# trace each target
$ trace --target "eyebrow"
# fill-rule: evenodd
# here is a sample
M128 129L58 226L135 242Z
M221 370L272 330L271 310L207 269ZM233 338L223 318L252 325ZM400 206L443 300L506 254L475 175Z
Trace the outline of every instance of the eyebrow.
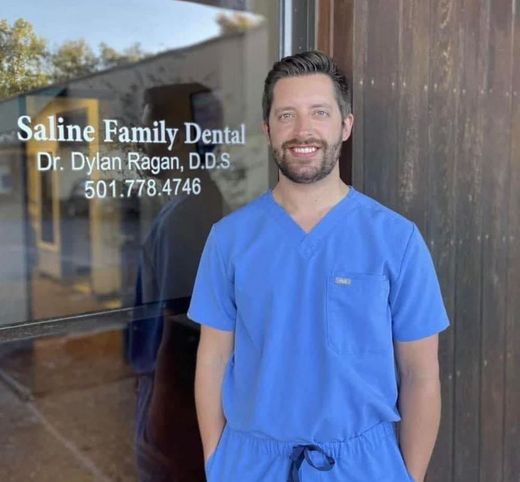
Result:
M332 107L330 104L326 103L318 103L310 106L311 109L323 107L330 109L332 109ZM286 106L278 108L273 112L277 113L288 110L292 110L296 109L292 106Z

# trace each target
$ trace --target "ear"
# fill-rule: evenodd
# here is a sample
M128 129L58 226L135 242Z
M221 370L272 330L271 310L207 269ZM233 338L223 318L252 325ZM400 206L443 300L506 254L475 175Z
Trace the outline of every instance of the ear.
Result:
M266 137L268 143L271 144L270 133L269 124L265 122L263 122L262 125L262 130L263 132Z
M354 118L352 114L348 114L343 121L342 134L342 140L345 141L350 137L353 125L354 119Z

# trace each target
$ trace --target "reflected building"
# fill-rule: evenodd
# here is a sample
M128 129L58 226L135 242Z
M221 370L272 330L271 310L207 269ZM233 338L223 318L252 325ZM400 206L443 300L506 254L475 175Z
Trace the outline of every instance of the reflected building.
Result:
M0 292L17 302L17 311L0 312L0 324L26 320L58 317L98 310L130 306L133 298L139 248L157 213L167 201L164 196L114 197L110 193L98 192L88 201L85 195L85 181L144 179L146 174L124 166L119 170L94 170L90 176L82 169L70 169L71 153L80 152L92 159L95 155L125 158L130 150L142 150L143 146L104 142L98 135L92 142L18 141L17 119L23 115L31 116L33 125L48 122L48 117L63 118L63 124L94 127L96 133L103 133L105 119L115 119L120 126L141 126L142 104L146 92L153 88L200 82L210 89L222 107L222 123L232 128L244 124L247 134L247 144L219 146L219 152L228 152L231 162L230 169L212 171L208 177L219 187L228 210L236 209L266 189L268 183L267 150L260 128L260 103L264 66L268 64L267 29L262 24L247 31L216 38L195 46L167 52L127 65L71 81L64 85L46 87L0 103L0 116L4 124L0 137L0 158L3 198L12 200L3 204L8 212L2 214L2 222L11 216L15 226L5 231L6 243L20 250L12 258L13 267L1 270L16 270L17 283ZM184 93L180 91L167 99L170 105L190 111L188 119L201 124L211 119L203 92ZM38 170L38 157L42 152L60 158L64 168L60 170ZM69 289L75 292L74 302L68 303L65 298ZM7 272L0 276L0 284L14 277ZM175 155L182 155L177 145ZM203 183L201 197L205 197ZM58 287L56 282L67 285Z
M193 382L199 328L185 317L199 258L211 225L267 189L273 172L268 165L268 150L261 129L261 99L264 77L274 58L278 40L277 2L198 2L209 5L253 11L257 21L247 27L228 32L187 47L166 50L123 65L0 100L0 247L4 262L0 264L0 327L49 326L66 318L65 328L48 336L30 335L26 340L0 343L0 379L9 387L0 398L0 411L9 415L0 444L6 450L0 458L4 481L26 481L32 472L36 480L59 480L202 481L204 471L193 397ZM144 127L163 120L168 127L181 127L189 121L208 129L245 127L245 144L185 143L181 133L170 151L164 144L106 142L102 136L107 118L116 121L119 126ZM198 169L155 172L145 168L136 169L125 162L113 169L71 169L71 156L125 158L131 151L143 156L229 156L229 168L216 169L202 163ZM96 134L92 141L20 140L19 117L30 116L32 126L49 123L49 117L65 125L91 126ZM169 179L200 179L200 194L161 189ZM161 193L132 190L120 191L120 186L129 181L152 181ZM44 169L41 163L54 157L61 159L58 169ZM117 187L116 196L108 189L90 190L99 183ZM84 319L90 320L87 328L78 329Z

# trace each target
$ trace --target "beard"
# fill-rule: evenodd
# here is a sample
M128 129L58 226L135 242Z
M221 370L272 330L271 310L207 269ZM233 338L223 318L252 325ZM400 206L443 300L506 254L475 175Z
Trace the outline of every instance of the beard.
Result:
M293 182L300 184L310 184L318 181L326 177L331 173L338 161L341 147L343 141L341 135L336 143L330 144L323 140L316 138L311 138L303 140L295 138L283 143L280 148L272 148L273 159L283 175ZM314 145L319 147L315 158L305 159L299 159L291 155L290 148L297 145Z

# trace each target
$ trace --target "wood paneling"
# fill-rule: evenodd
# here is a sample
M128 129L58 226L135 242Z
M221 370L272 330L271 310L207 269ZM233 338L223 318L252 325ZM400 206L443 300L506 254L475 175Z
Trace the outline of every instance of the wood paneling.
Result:
M518 2L512 16L513 20L513 52L512 61L513 65L512 86L512 113L511 146L509 172L508 228L504 233L507 237L507 285L505 343L505 393L503 474L505 482L520 480L520 459L519 455L520 443L520 241L520 216L519 212L520 204L520 6Z
M353 52L355 47L355 55L353 55L352 69L353 99L354 124L352 138L352 159L364 159L364 153L364 94L366 85L365 74L368 41L367 34L368 2L354 1L352 16L355 20L353 23L353 46L349 47ZM363 186L364 182L364 162L352 162L352 184L358 186Z
M404 212L428 226L427 235L431 253L434 260L450 321L455 319L455 206L455 175L458 157L457 146L458 109L460 74L457 66L461 63L457 20L458 14L455 0L431 0L428 26L419 25L417 35L429 47L425 55L430 58L428 81L423 85L410 86L410 93L403 96L420 95L421 91L428 90L428 107L419 114L428 135L421 138L418 153L428 165L419 174L427 179L428 188L424 189L420 179L414 180L417 197L413 202L415 207ZM454 409L455 387L454 377L455 343L454 329L450 329L440 335L439 358L442 376L442 394L443 408L438 441L431 462L428 480L445 481L450 480L453 469L453 433L456 413ZM413 59L402 57L401 68L416 70ZM419 11L424 9L420 2L413 2ZM407 140L401 136L400 144L407 145Z
M352 80L353 52L352 46L353 32L353 20L352 13L354 0L344 0L340 2L335 2L332 11L333 39L332 50L332 54L336 60L342 67L347 76Z
M399 88L399 108L397 122L400 138L405 141L397 143L398 151L397 163L398 173L398 184L392 188L397 190L397 205L403 214L415 220L423 234L427 234L427 203L429 162L428 141L428 116L424 115L428 108L429 91L430 51L429 38L423 34L429 30L430 16L429 0L424 0L423 7L419 8L415 0L401 0L400 5L399 30L399 60L398 81L396 85L390 85L393 90Z
M493 480L502 482L504 438L504 401L505 345L507 278L506 273L508 214L508 192L511 122L512 42L512 0L494 0L487 5L489 17L487 55L483 101L483 126L485 141L483 145L482 183L482 292L481 296L482 310L481 326L482 330L480 413L480 481Z
M332 54L333 50L333 39L334 29L333 25L334 9L334 0L319 0L319 8L317 18L317 31L316 33L317 41L316 41L318 50Z
M428 482L520 482L520 469L520 321L520 83L520 6L517 0L379 0L346 2L330 0L319 2L328 18L318 28L332 28L333 32L318 32L324 50L331 53L353 80L354 127L352 178L355 186L416 222L430 245L452 325L441 337L440 350L443 398L443 413L439 437L427 478Z
M353 21L352 12L354 0L344 0L340 2L335 2L332 10L333 18L332 53L337 62L342 66L345 73L350 80L352 79L353 53L352 45L353 43ZM352 136L348 141L343 144L340 159L340 173L342 177L346 182L351 183L352 163Z
M395 188L397 184L398 136L397 122L399 102L398 70L399 48L399 0L372 0L368 2L367 17L367 42L366 49L364 113L362 121L365 129L356 131L356 135L362 135L364 144L364 159L371 159L364 163L364 181L361 188L368 195L375 196L382 202L390 207L397 207L397 192Z
M456 272L455 339L455 406L453 480L479 480L480 400L481 293L482 287L481 272L482 241L481 230L482 153L484 141L482 101L483 80L486 65L484 53L487 47L487 18L483 1L465 0L458 5L461 29L461 76L458 127L458 147L456 214L457 226Z

